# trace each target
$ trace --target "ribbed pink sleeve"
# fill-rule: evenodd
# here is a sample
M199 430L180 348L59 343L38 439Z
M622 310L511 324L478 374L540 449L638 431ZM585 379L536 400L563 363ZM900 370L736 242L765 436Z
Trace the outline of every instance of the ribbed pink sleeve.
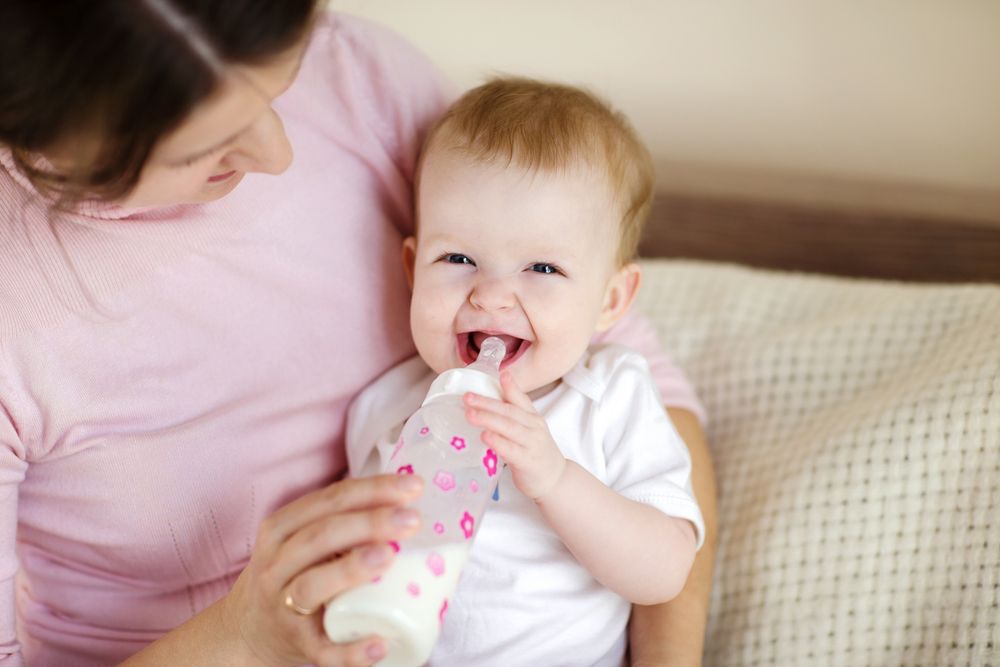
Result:
M15 575L18 569L18 562L13 547L16 539L18 516L18 487L24 477L27 467L25 452L13 422L13 411L8 402L11 394L8 384L10 378L0 377L0 546L0 616L0 665L7 667L24 665L15 631Z

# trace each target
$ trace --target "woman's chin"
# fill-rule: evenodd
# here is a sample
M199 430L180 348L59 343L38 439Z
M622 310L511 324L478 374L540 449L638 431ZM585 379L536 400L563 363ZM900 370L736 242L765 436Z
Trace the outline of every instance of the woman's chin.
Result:
M236 172L227 178L216 182L205 181L198 190L183 193L157 192L155 188L145 188L141 185L132 195L116 203L122 207L131 208L148 208L165 207L188 204L200 204L212 202L221 199L233 191L241 182L247 172Z

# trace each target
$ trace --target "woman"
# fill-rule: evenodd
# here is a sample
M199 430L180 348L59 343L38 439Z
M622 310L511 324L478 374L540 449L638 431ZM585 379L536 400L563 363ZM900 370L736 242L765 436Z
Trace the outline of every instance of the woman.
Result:
M32 0L9 0L0 7L0 164L0 664L66 664L169 664L364 665L378 660L385 648L376 637L337 647L324 639L318 613L322 601L385 570L393 556L387 542L409 534L418 519L402 506L421 490L393 477L335 482L344 471L343 416L352 396L381 372L414 352L406 324L408 295L398 259L401 239L411 227L410 182L422 131L447 102L437 76L417 53L377 27L320 13L315 0L151 0L36 3ZM697 664L705 622L712 551L703 549L688 591L668 607L635 609L632 637L636 664ZM696 493L711 521L711 468L689 386L661 353L645 322L632 319L612 335L650 356L672 416L693 452Z

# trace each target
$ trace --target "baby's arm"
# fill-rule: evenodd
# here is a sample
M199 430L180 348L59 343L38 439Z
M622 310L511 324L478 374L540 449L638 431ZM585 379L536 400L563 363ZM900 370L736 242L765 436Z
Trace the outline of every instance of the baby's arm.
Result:
M577 560L603 585L632 603L645 605L661 603L673 599L683 589L694 559L696 544L695 530L690 521L666 515L657 508L625 498L607 486L575 462L568 460L561 478L548 494L535 500L542 514Z
M693 561L696 545L695 531L690 521L669 516L652 506L623 497L579 465L565 458L552 438L545 420L535 409L529 397L518 388L509 371L500 375L504 402L472 394L465 395L470 423L486 428L482 439L507 463L517 489L535 501L545 519L578 561L602 584L631 602L639 604L656 604L673 598L682 590Z

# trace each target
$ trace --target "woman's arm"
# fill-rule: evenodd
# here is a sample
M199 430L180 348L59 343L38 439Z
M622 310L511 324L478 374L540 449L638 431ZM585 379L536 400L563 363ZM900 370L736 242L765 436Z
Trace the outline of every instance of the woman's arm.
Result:
M249 563L225 597L122 664L132 667L142 665L234 665L282 667L311 663L321 667L369 665L384 655L385 643L380 638L365 638L349 644L335 645L325 637L321 621L322 602L385 571L394 556L387 542L407 537L418 527L415 511L402 507L422 492L422 482L414 476L383 475L364 479L347 479L306 495L278 510L262 522ZM314 612L299 613L285 603L289 594L297 607Z
M704 637L708 615L717 539L716 484L712 459L704 434L697 418L692 412L673 408L666 408L678 432L688 447L692 462L692 486L705 522L705 540L697 555L686 585L680 594L670 602L652 606L633 605L629 633L631 663L632 667L693 667L701 665Z

